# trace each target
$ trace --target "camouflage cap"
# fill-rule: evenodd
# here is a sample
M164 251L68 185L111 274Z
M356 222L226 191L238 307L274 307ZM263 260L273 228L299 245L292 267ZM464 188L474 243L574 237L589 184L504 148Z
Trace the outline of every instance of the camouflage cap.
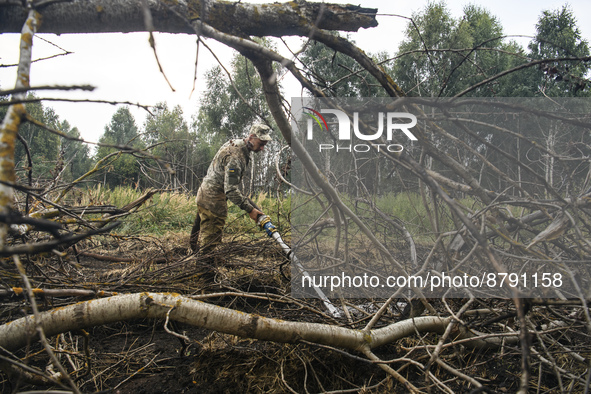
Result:
M267 125L261 123L257 123L252 126L250 130L250 134L253 135L253 134L262 141L271 141L272 139L270 135L269 134L271 130Z

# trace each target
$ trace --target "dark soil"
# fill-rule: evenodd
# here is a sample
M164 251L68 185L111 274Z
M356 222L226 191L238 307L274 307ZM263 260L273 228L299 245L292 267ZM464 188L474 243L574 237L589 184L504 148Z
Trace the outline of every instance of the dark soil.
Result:
M165 331L163 320L139 320L87 328L89 358L85 357L84 334L76 331L49 340L64 353L56 352L82 392L151 393L249 393L320 392L344 390L367 393L407 392L400 384L375 364L369 362L360 354L306 344L283 344L252 340L176 323L169 323L168 329L189 338L186 342ZM278 269L285 259L267 240L254 242L227 242L216 257L214 269L196 257L187 255L186 238L173 236L169 239L109 238L82 243L65 258L48 255L23 260L34 287L91 289L122 293L173 291L187 295L227 292L225 296L206 298L207 302L246 312L285 320L336 323L359 329L367 323L367 317L357 316L357 323L328 321L321 305L313 300L299 300L297 304L272 297L289 294L289 283ZM442 351L441 359L458 370L481 381L489 392L515 392L519 386L521 351L515 347L505 347L502 352L494 351L482 352L458 345ZM376 350L376 354L383 360L406 358L425 365L430 358L422 345L437 345L439 335L431 334L424 336L413 336ZM0 371L0 392L5 393L63 387L30 383L21 376L10 376ZM399 361L391 365L408 380L425 391L440 392L439 388L427 385L424 371L411 363ZM16 354L24 363L45 371L48 364L47 355L36 342L28 349L21 349ZM470 392L475 388L436 365L431 365L429 371L457 393ZM532 380L544 392L556 392L559 383L552 371L546 368L539 374L539 363L531 366ZM29 304L15 296L2 300L1 320L6 322L21 316ZM558 332L557 339L574 349L585 349L588 337ZM37 298L40 308L44 310L81 301L72 297ZM8 270L1 280L5 288L21 285L17 272ZM478 308L511 308L510 301L479 301ZM401 320L400 310L393 308L379 323L385 325ZM268 295L267 300L238 296L239 292ZM532 320L540 324L548 320L538 312L531 311ZM432 300L432 305L443 314L447 313L440 300ZM477 325L483 321L476 317L466 323L481 330L488 329ZM584 363L579 366L572 364L573 371L583 377L585 370ZM103 255L104 259L90 257L80 251ZM458 309L462 302L450 301L450 307ZM572 311L554 309L565 316Z

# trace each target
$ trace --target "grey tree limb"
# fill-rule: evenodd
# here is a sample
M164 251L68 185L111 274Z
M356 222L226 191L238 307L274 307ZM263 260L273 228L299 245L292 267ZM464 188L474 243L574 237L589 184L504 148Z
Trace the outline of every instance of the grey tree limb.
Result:
M201 20L221 31L240 36L272 36L299 35L317 22L319 28L329 30L352 31L377 26L376 9L350 5L298 2L263 4L253 4L233 2L190 0L186 1L158 0L148 0L147 4L153 19L154 30L161 32L194 34L193 30L185 21ZM76 0L67 2L56 2L40 8L43 15L43 26L39 29L38 33L85 33L128 32L147 31L144 21L141 0L120 1L116 0ZM0 4L0 33L11 32L20 32L27 15L26 8L19 4Z

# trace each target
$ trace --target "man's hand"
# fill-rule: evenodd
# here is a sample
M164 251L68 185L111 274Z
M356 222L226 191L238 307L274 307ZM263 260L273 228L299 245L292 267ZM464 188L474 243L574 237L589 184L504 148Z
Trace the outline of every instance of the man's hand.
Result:
M249 214L250 218L254 221L256 222L259 215L263 215L263 212L255 208L253 208L253 209Z

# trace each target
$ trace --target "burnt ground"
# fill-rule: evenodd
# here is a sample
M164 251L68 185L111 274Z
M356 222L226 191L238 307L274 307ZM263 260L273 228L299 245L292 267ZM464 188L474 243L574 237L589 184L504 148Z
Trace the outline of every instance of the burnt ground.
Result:
M82 392L154 393L203 393L286 392L291 388L297 392L348 389L367 386L388 387L388 379L375 365L364 363L335 351L302 344L296 345L279 344L240 338L178 323L169 323L168 328L189 338L188 343L166 332L163 320L128 321L88 328L87 333L71 332L49 341L57 343L56 352ZM215 278L202 274L211 270L201 258L190 255L184 246L188 244L187 236L173 234L164 239L149 237L112 237L85 242L69 252L67 258L48 255L22 259L35 288L91 289L99 291L125 293L146 291L157 292L177 292L188 295L225 292L233 295L208 298L207 302L251 313L289 320L323 322L325 317L319 304L300 302L295 306L288 301L273 301L240 297L239 293L278 295L289 294L289 282L280 269L285 260L270 240L254 241L228 239L216 258ZM61 387L0 373L0 393ZM39 343L15 353L29 365L45 372L49 360ZM28 307L24 298L13 296L3 299L2 321L8 321L21 316ZM67 297L41 297L36 299L40 309L45 310L87 299ZM20 279L14 271L4 281L5 287L21 286ZM83 345L86 336L89 345Z
M284 344L251 340L177 323L169 324L169 329L188 338L186 342L167 332L163 320L137 320L87 328L86 332L71 332L49 339L58 357L82 392L153 393L242 393L325 392L329 391L379 393L407 391L375 364L365 360L363 355L306 343ZM203 274L207 269L199 258L187 254L187 236L172 234L165 238L112 237L85 241L65 256L47 255L22 259L34 287L59 289L78 288L122 293L172 291L187 295L200 295L224 292L225 296L212 296L204 301L246 312L293 321L321 322L359 328L368 322L369 315L354 315L354 322L331 320L324 315L320 304L313 300L289 300L289 283L279 270L284 258L269 240L228 239L219 253L215 278ZM488 392L515 392L519 385L521 349L508 346L499 351L483 351L457 345L442 351L441 359L458 370L477 379L487 387ZM413 336L375 350L384 361L399 358L411 359L424 365L430 359L423 345L437 345L438 335ZM27 380L24 375L12 375L0 372L0 392L5 393L64 387ZM399 361L391 365L412 383L426 391L441 392L439 388L426 381L424 370L409 362ZM541 392L560 392L557 374L532 362L532 380ZM48 358L39 343L14 353L26 364L47 372ZM455 392L470 392L475 388L436 365L428 370ZM2 323L20 316L29 308L24 300L14 296L2 299ZM559 340L587 356L587 335L562 333ZM36 301L43 310L73 303L84 299L69 297L40 297ZM21 282L15 271L10 268L3 271L3 287L19 286ZM382 326L401 320L400 310L393 309L381 321ZM478 301L477 308L512 306L502 300ZM571 371L582 377L586 363L576 364L568 361ZM239 293L268 295L267 299L243 297ZM546 321L540 309L531 312L534 319ZM433 307L445 314L445 309L438 300L432 300Z

